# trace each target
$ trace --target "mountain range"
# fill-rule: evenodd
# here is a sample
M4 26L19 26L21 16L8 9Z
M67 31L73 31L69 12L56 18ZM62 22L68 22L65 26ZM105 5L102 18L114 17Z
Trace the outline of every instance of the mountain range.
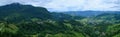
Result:
M106 13L119 13L120 11L69 11L67 12L62 12L62 13L71 15L75 16L79 16L90 17L95 16Z

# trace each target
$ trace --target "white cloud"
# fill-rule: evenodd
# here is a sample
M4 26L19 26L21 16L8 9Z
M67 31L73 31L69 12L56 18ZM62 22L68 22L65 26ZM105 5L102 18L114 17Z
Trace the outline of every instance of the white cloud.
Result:
M4 5L12 3L17 2L24 4L30 4L34 6L40 6L45 7L50 11L74 11L87 10L97 10L102 11L100 10L105 11L120 11L120 5L119 7L120 3L120 0L0 0L0 5Z
M51 8L58 11L61 10L62 11L63 9L63 11L76 10L79 8L82 8L83 4L84 6L85 1L83 0L58 0L60 1L56 0L52 0L54 1L50 2L43 7L50 8L51 10Z
M94 10L107 11L119 11L120 7L116 7L118 8L115 7L120 5L115 3L119 1L117 0L55 0L50 2L43 7L45 7L49 9L53 9L54 12L54 10L57 11L71 11L84 10Z
M115 8L112 7L119 6L118 4L112 3L108 3L107 4L108 0L107 2L103 0L92 0L91 2L91 0L86 3L88 4L85 4L83 9L86 10L99 10L106 11L106 10L110 11L114 10L113 11L116 9L116 10L120 8ZM109 1L109 2L113 2L111 1Z

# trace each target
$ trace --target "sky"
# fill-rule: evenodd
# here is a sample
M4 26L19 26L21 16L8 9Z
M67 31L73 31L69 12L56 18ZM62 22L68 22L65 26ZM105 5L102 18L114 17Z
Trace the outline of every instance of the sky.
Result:
M1 6L13 3L19 3L23 4L32 5L38 7L44 7L48 9L50 11L89 11L87 10L94 11L120 11L120 0L0 0L0 6Z

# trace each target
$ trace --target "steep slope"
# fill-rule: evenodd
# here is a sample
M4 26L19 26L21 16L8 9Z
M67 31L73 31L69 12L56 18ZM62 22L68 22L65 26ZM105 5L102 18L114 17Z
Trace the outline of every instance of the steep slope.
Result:
M30 5L22 5L18 3L13 3L13 4L5 5L5 6L2 6L0 7L0 20L1 18L5 18L3 20L7 20L9 19L12 18L12 20L17 19L20 20L20 18L23 19L25 18L25 19L28 19L34 17L35 18L47 19L50 18L50 13L47 11L48 10L42 7L34 7ZM13 19L13 18L15 18Z

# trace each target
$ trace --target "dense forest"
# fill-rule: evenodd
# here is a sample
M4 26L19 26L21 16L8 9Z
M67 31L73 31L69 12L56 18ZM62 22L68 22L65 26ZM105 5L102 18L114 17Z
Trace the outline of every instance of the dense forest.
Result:
M30 5L22 5L17 3L13 3L13 4L6 5L4 6L0 6L0 37L120 37L120 13L119 11L115 12L117 11L112 12L108 11L107 13L102 13L96 16L87 17L81 16L75 16L67 14L55 12L49 12L46 8L40 7L34 7Z

